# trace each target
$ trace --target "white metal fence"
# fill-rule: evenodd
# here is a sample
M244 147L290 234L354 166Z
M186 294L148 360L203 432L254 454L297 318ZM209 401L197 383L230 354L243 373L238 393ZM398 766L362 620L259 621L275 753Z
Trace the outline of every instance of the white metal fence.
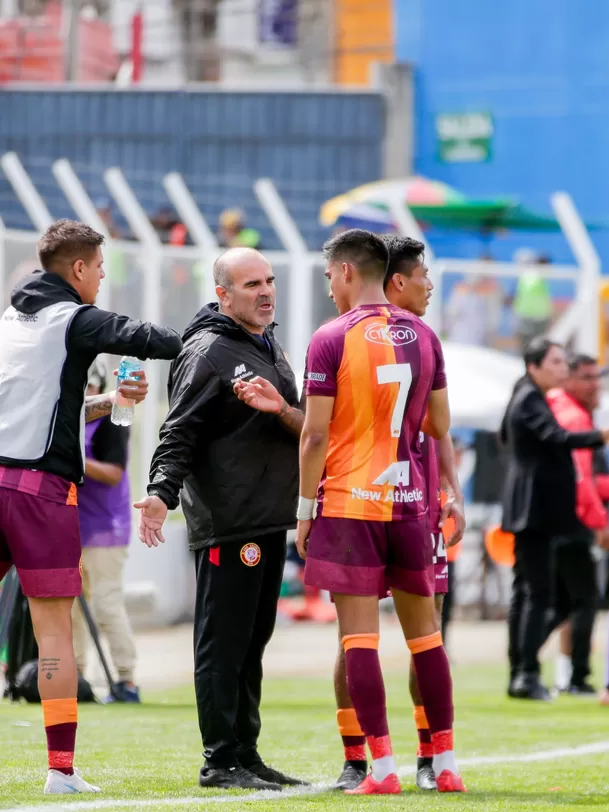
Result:
M211 267L220 250L215 237L182 177L176 173L165 176L163 186L195 245L185 247L163 245L137 197L118 167L104 172L106 186L134 236L134 241L111 241L102 220L79 177L67 160L58 160L51 166L55 180L78 217L106 235L105 263L107 276L100 293L100 305L136 318L166 324L181 331L203 304L215 298ZM300 232L272 181L260 178L254 185L254 193L285 250L267 253L277 277L277 333L297 370L303 367L307 344L314 329L335 313L327 297L321 254L309 251ZM570 280L573 291L572 300L552 329L554 336L562 341L572 338L580 348L595 355L598 351L600 262L593 245L569 196L557 193L551 202L579 266L542 266L545 277ZM36 235L52 222L54 217L15 153L0 156L0 166L32 221L33 231L11 231L0 228L0 305L5 306L17 278L36 268ZM442 285L455 274L481 275L498 279L518 276L528 266L435 257L427 245L428 260L437 289L426 319L439 332L442 326ZM134 483L144 484L163 409L167 365L156 363L147 365L152 394L140 410L138 452L133 471ZM401 198L388 200L398 231L426 240ZM540 265L530 266L539 273Z
M162 245L140 203L118 167L105 172L105 184L136 238L132 241L111 240L82 183L67 161L56 161L52 168L55 179L78 217L109 237L105 252L106 279L100 293L100 305L135 318L165 324L181 332L202 305L214 298L212 264L220 251L214 235L181 176L171 173L162 184L195 245L184 247ZM284 250L266 253L276 274L278 337L287 350L295 370L302 370L307 345L313 331L336 312L328 298L321 254L309 251L297 226L271 180L260 179L253 189ZM557 194L551 202L578 264L570 267L543 266L543 273L550 278L570 280L573 287L572 301L553 328L554 337L563 341L570 339L581 349L594 355L598 352L600 260L570 198ZM5 230L0 219L0 311L9 303L10 292L18 279L37 267L36 244L40 232L54 219L14 152L0 157L0 165L32 221L32 231ZM147 482L149 465L158 438L158 429L166 411L166 377L168 364L150 361L146 366L151 386L150 396L139 410L134 427L130 470L134 494L141 494ZM436 258L428 247L428 259L436 289L427 319L438 332L442 324L442 284L454 274L480 275L497 278L516 277L528 266ZM401 199L389 201L400 232L423 239L421 232ZM189 569L184 559L171 562L171 546L165 544L167 560L164 571ZM153 557L137 557L132 580L139 581ZM161 577L151 569L150 579ZM167 594L183 586L166 589ZM540 265L530 266L539 273ZM175 617L170 612L162 617Z

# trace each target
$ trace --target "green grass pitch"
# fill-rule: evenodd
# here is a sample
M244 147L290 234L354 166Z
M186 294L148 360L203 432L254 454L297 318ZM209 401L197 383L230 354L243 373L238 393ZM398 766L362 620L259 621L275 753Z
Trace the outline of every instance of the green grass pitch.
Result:
M412 771L416 743L406 677L394 673L387 678L390 725L397 761L404 774L402 796L354 798L316 788L308 794L270 798L255 794L200 790L196 781L201 758L193 695L191 688L146 696L143 706L81 706L77 762L87 779L102 786L103 794L57 798L42 796L45 773L45 750L40 707L0 703L0 809L88 809L205 810L227 801L230 808L264 812L387 809L430 810L479 810L483 812L527 810L609 811L609 708L601 708L594 698L565 697L549 705L511 701L504 697L503 671L494 666L468 667L455 668L456 744L468 790L467 795L424 794L414 789ZM336 729L330 674L327 679L270 679L265 682L261 752L268 763L322 785L336 777L342 765L342 748Z

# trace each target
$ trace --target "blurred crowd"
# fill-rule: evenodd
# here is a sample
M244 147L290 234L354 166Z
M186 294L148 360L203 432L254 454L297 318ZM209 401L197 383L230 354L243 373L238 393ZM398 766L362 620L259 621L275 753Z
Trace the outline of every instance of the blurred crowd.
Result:
M527 249L523 249L514 256L514 262L527 266L518 277L507 284L500 278L482 275L469 275L454 284L447 301L444 312L444 338L463 344L491 347L505 351L522 353L532 339L547 332L559 310L553 299L549 283L544 273L544 267L552 261L548 256L535 254ZM481 261L493 261L489 255L482 255ZM534 270L533 265L539 266L539 271Z

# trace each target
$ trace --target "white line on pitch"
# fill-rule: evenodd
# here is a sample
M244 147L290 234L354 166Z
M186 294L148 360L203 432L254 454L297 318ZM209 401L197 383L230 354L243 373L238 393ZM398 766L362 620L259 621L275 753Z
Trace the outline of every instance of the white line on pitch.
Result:
M299 796L317 794L329 790L330 784L317 784L311 787L288 789L280 793L268 791L257 791L247 795L232 795L180 797L161 797L153 799L105 799L69 802L62 804L51 803L32 806L18 806L1 812L70 812L78 810L92 810L138 808L145 808L159 806L179 806L224 803L247 803L272 800L278 801ZM527 763L549 761L556 759L600 754L609 752L609 740L568 748L568 747L522 754L490 756L480 756L463 759L459 761L460 766L477 768L481 767L517 763ZM409 765L399 768L398 772L401 777L415 773L415 768Z

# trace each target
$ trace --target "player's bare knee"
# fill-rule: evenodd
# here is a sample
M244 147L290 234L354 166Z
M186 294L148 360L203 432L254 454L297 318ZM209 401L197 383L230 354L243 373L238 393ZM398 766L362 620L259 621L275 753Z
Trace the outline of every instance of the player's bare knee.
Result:
M335 595L334 598L338 614L341 637L346 635L368 633L378 634L379 630L378 605L378 598L374 596L363 596Z
M436 614L435 600L432 596L427 597L404 592L393 589L395 608L406 640L414 639L434 634L441 628Z

